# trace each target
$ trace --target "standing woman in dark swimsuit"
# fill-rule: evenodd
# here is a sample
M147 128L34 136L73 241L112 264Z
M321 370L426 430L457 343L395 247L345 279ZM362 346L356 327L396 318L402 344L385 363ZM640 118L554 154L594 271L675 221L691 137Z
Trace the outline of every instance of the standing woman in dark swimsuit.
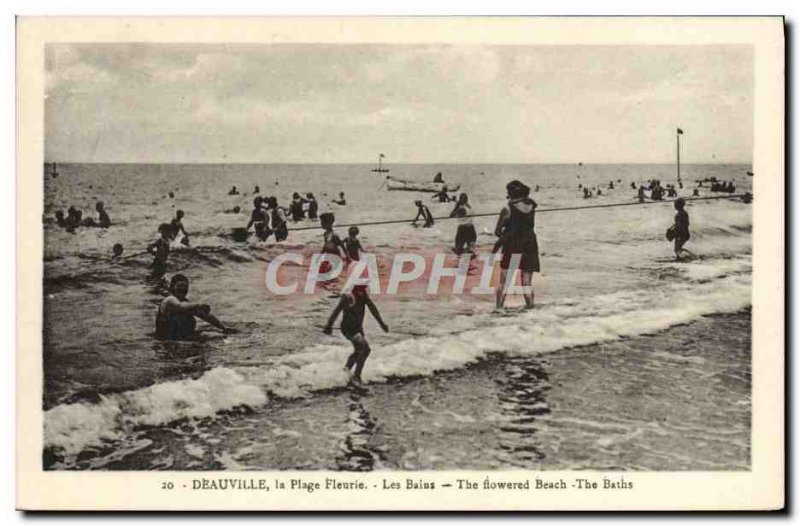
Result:
M499 237L503 255L501 263L501 278L496 291L496 308L500 310L504 306L509 268L513 257L520 258L519 267L522 277L522 285L528 288L529 292L523 294L527 309L533 308L534 294L531 286L532 274L540 270L538 247L536 236L534 232L534 220L537 203L528 197L531 189L517 179L507 184L507 192L508 206L502 210L495 229L495 235ZM511 279L515 278L512 273Z

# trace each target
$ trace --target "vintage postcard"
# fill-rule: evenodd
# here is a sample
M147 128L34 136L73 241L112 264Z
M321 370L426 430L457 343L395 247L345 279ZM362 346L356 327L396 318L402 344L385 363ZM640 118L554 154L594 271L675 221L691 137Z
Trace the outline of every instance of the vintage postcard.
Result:
M25 18L18 19L18 187L17 506L27 510L773 510L784 507L784 30L782 18Z

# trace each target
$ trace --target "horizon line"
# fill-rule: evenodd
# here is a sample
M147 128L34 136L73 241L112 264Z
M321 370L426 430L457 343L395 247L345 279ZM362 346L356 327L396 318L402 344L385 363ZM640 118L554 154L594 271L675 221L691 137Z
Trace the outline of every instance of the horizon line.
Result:
M145 161L141 162L133 161L74 161L44 160L43 164L91 164L140 165L349 165L374 166L374 162L284 162L248 161ZM675 161L669 162L645 161L623 162L617 161L595 162L551 162L529 161L458 162L450 161L421 161L417 162L396 162L383 165L384 167L422 165L455 165L459 166L480 165L571 165L577 167L591 165L676 165ZM731 164L752 165L754 161L703 161L681 162L681 166L700 165L722 165Z

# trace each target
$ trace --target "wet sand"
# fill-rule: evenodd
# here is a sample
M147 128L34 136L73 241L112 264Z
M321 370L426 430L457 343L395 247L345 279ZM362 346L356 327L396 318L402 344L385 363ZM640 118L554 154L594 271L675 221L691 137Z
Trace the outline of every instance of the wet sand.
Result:
M335 390L296 400L273 399L260 409L225 412L213 419L185 420L168 428L157 427L141 430L123 447L81 460L72 468L87 469L102 463L102 469L216 470L221 469L285 470L329 469L334 470L556 469L639 470L749 470L751 397L750 368L750 309L733 314L712 315L658 333L568 349L540 356L516 357L498 355L453 372L370 385L364 390ZM64 468L45 457L51 468Z

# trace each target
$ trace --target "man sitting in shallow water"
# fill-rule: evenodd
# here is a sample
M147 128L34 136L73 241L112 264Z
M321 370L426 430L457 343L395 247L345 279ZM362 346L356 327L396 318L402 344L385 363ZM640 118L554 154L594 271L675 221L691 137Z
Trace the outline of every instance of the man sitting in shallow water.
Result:
M158 339L167 340L191 340L195 335L196 322L195 317L202 319L226 334L236 332L234 329L227 327L211 313L211 307L206 304L191 303L187 299L189 284L188 278L181 274L175 274L171 280L169 289L171 294L163 300L159 306L156 317L156 335Z

